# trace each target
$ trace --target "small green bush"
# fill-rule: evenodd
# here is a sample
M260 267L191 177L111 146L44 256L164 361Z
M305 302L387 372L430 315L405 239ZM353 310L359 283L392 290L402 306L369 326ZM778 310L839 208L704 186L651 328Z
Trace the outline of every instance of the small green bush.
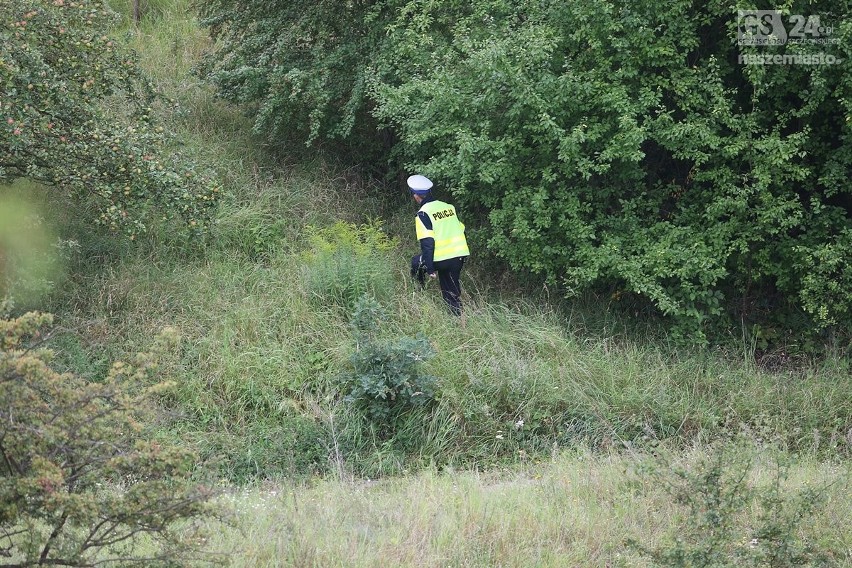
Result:
M435 354L425 336L403 337L393 340L382 340L378 338L379 322L385 317L381 306L375 299L365 296L356 303L352 324L357 347L350 357L352 370L343 376L342 383L347 393L345 399L372 420L390 430L402 415L413 409L428 406L435 400L435 378L422 373L420 363L429 359Z
M393 274L386 268L389 264L388 253L395 248L397 242L384 232L378 222L358 226L350 223L338 222L327 228L309 228L310 249L304 256L307 267L307 287L312 300L327 305L334 305L351 313L357 301L366 293L380 299L385 298L393 287Z
M831 566L833 554L808 534L807 527L825 501L827 488L806 486L799 489L790 487L788 466L777 451L756 450L740 441L716 446L693 468L675 467L662 457L650 464L648 472L655 485L661 486L682 509L676 534L653 549L631 543L657 566L677 568L721 567L725 566L758 567ZM759 452L763 454L769 470L768 482L754 481Z

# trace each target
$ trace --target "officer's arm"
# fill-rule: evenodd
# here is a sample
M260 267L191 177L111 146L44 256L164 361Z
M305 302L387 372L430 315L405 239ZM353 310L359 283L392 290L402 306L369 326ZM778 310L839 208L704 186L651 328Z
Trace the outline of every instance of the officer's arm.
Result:
M417 237L419 241L421 249L421 258L428 274L433 274L435 271L433 262L435 246L434 235L431 219L424 212L419 212L415 219L416 231Z
M422 262L424 265L428 274L433 274L435 271L433 262L435 246L434 237L420 239L421 255Z

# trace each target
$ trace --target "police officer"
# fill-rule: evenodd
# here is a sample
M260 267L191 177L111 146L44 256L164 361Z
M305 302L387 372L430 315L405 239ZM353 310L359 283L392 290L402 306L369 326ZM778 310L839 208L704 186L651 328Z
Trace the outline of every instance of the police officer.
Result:
M412 276L418 277L422 285L424 273L439 280L443 298L454 315L461 316L461 299L460 274L466 257L470 254L464 233L465 227L459 220L453 205L434 199L431 194L432 182L423 175L413 175L408 178L407 183L414 201L418 204L419 210L415 219L416 235L421 247L421 254L412 258Z

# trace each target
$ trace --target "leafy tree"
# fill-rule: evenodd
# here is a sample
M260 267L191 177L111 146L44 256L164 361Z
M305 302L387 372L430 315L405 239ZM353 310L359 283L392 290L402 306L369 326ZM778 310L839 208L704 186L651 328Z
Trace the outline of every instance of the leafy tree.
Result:
M89 382L70 374L60 374L49 368L50 352L40 348L44 328L51 324L51 316L31 312L17 319L0 321L0 554L9 566L61 565L68 566L91 566L104 562L170 565L195 549L194 534L185 521L204 513L210 491L186 484L194 459L188 452L160 444L145 435L149 397L169 385L151 383L150 378L156 367L152 353L140 355L134 364L116 363L102 382ZM173 530L181 521L181 532Z
M179 215L195 231L206 227L220 190L199 172L193 163L178 154L168 155L168 133L155 123L151 114L155 93L137 65L134 55L109 33L116 16L103 0L3 0L0 5L0 183L23 177L44 183L94 209L96 222L111 229L124 231L132 238L146 229L146 213L155 206L162 215Z

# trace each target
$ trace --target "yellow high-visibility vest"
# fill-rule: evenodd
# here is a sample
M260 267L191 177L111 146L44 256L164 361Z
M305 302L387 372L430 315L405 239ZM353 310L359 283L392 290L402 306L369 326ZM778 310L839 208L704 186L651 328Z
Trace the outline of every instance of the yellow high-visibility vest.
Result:
M469 256L469 250L464 233L465 227L458 219L454 205L439 201L431 201L422 205L420 210L428 216L432 223L432 230L427 230L417 215L415 218L416 232L418 240L431 237L435 242L434 261L439 261L457 257Z

